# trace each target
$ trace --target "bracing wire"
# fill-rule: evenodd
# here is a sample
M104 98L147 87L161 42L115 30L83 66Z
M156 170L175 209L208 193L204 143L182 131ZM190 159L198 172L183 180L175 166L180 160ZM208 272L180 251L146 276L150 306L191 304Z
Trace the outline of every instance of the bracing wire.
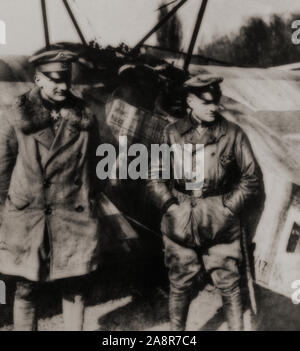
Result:
M89 36L89 40L93 40L94 41L99 42L99 37L97 34L97 32L94 25L91 22L88 15L87 16L86 12L81 9L76 0L71 0L73 5L73 6L78 14L80 14L80 17L84 19L88 28Z

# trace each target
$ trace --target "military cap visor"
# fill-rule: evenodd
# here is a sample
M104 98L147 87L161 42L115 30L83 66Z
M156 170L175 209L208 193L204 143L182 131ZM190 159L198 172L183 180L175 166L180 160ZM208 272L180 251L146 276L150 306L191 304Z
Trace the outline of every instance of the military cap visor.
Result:
M71 71L65 70L67 71L56 71L50 72L46 71L40 72L44 75L50 79L54 81L69 81L71 78Z
M195 95L200 99L205 101L208 103L212 103L218 104L220 101L222 93L219 85L223 80L223 78L212 74L203 74L194 77L188 80L184 83L184 87L187 93L191 93ZM211 99L207 99L204 95L205 91L211 93L212 97Z
M203 75L198 75L189 79L184 83L184 87L189 90L189 89L194 90L198 88L205 88L214 85L219 84L223 81L223 77L217 76L210 74L201 74Z
M66 71L71 70L71 63L78 59L78 55L68 50L52 50L50 51L46 51L32 56L29 60L30 64L31 63L36 67L42 72L53 72Z

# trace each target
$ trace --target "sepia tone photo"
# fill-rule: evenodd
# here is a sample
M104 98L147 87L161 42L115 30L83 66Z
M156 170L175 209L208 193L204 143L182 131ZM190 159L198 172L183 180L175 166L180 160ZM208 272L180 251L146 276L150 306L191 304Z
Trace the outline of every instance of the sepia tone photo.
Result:
M295 0L61 0L0 0L0 331L151 331L155 332L248 331L300 331L300 19L300 3Z

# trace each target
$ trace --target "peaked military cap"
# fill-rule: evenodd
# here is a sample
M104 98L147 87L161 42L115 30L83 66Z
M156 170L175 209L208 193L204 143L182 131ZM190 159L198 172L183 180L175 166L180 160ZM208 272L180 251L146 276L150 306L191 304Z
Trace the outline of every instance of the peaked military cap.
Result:
M36 67L42 72L52 72L67 71L71 69L71 63L78 59L78 55L68 50L59 49L57 50L50 50L38 53L32 56L29 60L30 64L31 63Z
M217 76L213 74L207 73L208 74L204 74L198 75L189 79L184 83L184 87L188 89L189 88L193 89L196 88L202 88L217 84L219 84L223 81L223 77Z

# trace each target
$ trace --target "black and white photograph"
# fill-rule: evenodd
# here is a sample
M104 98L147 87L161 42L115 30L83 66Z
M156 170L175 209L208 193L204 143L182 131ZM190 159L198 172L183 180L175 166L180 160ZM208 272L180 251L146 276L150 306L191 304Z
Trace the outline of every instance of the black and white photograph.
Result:
M0 331L93 331L109 333L99 341L101 348L137 349L143 343L153 349L163 346L170 350L176 347L200 347L201 331L300 331L300 1L293 0L0 0ZM115 337L115 332L134 332L135 338ZM149 332L151 336L140 340L137 332Z

